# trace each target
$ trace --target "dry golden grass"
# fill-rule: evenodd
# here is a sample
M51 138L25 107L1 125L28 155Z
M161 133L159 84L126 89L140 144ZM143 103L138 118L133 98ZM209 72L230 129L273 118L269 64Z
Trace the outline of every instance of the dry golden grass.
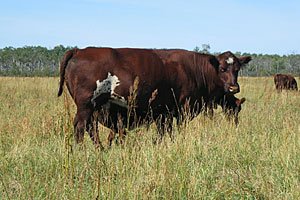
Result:
M102 152L97 152L87 135L82 145L75 144L72 134L73 130L72 121L76 109L68 94L57 99L58 78L0 78L0 199L96 199L165 199L300 199L300 92L284 92L279 94L275 91L273 78L264 78L239 78L241 90L237 97L247 97L239 116L240 122L237 128L233 123L226 120L220 109L216 113L212 120L200 115L179 132L174 133L175 141L171 142L167 136L161 145L153 145L152 139L156 134L154 125L148 130L141 128L129 133L124 145L114 145ZM101 127L99 133L103 142L109 133L108 129Z

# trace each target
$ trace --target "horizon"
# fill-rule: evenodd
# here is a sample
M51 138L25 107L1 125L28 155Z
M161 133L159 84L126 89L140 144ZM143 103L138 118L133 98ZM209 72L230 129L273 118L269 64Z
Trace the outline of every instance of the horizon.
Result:
M116 48L126 47L131 48L148 48L159 49L163 48L170 49L174 48L192 50L197 46L201 49L203 44L209 44L211 53L228 51L255 54L282 55L300 54L300 29L298 21L300 17L300 2L292 0L282 2L277 0L247 1L230 0L225 2L217 0L213 0L209 2L192 0L187 2L165 0L163 1L140 2L136 0L86 0L46 1L42 2L33 0L23 1L13 0L2 3L0 10L0 25L4 27L0 34L0 50L6 47L21 48L27 46L40 46L49 49L59 45L82 48L90 46L96 46Z
M34 46L30 46L26 45L22 47L18 47L8 46L1 48L0 49L1 50L2 50L6 48L12 48L14 49L30 47L36 48L37 47L45 48L48 50L52 50L57 47L62 46L64 47L62 48L75 48L82 49L90 47L105 48L111 48L113 47L99 46L89 46L82 48L80 48L76 46L65 46L61 44L60 45L56 45L52 47L47 47L38 45ZM261 53L243 52L238 52L240 51L233 52L232 50L232 53L237 54L237 53L241 55L247 54L254 55L254 54L258 56L262 55L262 56L266 55L273 56L283 56L296 55L300 55L300 53L294 53L279 55L281 54L275 54ZM215 52L209 51L208 54L220 54L226 52ZM165 48L136 48L138 49L167 49ZM196 47L199 47L200 52L202 50L204 50L198 46L195 46L194 49L188 50L190 51L194 51ZM134 48L136 47L120 47L121 48ZM181 49L179 48L169 48L172 49ZM184 49L180 48L183 50L187 50L188 49ZM119 47L115 47L115 48L119 48Z

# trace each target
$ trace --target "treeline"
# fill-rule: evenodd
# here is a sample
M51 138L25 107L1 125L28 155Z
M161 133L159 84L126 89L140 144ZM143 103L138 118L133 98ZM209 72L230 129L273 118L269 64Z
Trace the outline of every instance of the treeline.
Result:
M295 76L300 76L300 55L298 54L285 55L281 56L277 55L273 55L253 54L246 54L236 53L237 56L251 55L252 56L252 60L247 66L247 67L241 69L241 73L240 71L241 76L272 76L279 73L285 74L289 74Z
M20 48L7 47L0 50L0 75L5 76L59 76L59 64L62 59L65 52L76 47L65 47L61 45L55 47L51 49L48 49L44 47L39 46L35 47L31 46L27 46Z
M37 47L27 46L20 48L7 47L0 50L0 75L3 76L59 76L59 64L65 52L76 47L65 47L60 45L50 49L38 46ZM281 56L279 55L255 54L235 52L236 56L240 57L241 56L251 55L253 59L247 66L240 71L240 76L272 76L278 73L289 74L296 76L300 76L300 55L298 54L285 55ZM220 54L210 52L210 46L206 44L203 44L201 50L199 47L195 47L194 51L203 53Z

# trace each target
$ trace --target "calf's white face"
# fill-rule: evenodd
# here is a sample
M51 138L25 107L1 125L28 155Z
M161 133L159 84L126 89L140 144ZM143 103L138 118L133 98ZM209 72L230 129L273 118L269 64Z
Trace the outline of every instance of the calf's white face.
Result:
M97 87L95 91L94 92L94 96L98 96L104 93L109 93L113 94L116 87L120 85L120 82L117 76L115 75L112 76L110 72L108 72L108 75L106 79L105 79L101 82L98 80L96 81Z
M104 106L104 108L108 109L109 108L111 103L116 104L120 106L128 108L127 107L127 102L124 97L123 97L119 95L114 91L116 87L120 85L120 83L119 78L115 75L112 76L110 72L108 72L108 74L107 78L100 82L99 80L95 81L97 86L95 90L92 98L91 101L93 104L95 108L96 106L96 98L100 96L101 94L105 94L109 93L110 95L110 97L108 101Z

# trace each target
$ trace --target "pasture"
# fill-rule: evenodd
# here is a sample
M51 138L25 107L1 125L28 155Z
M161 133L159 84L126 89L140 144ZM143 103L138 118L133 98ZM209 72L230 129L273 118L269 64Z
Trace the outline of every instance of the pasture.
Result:
M99 133L106 150L98 152L87 134L83 144L77 146L72 135L73 129L72 122L76 109L68 93L57 99L58 78L9 78L1 77L0 82L0 199L189 199L300 199L300 92L288 92L276 93L273 78L239 78L241 90L237 97L246 99L239 116L239 124L236 128L233 122L228 122L219 108L212 120L201 114L179 131L174 131L175 141L170 141L169 137L165 137L161 145L153 145L152 139L157 134L154 125L148 130L140 128L130 132L122 145L113 144L111 148L107 147L106 140L109 130L101 126Z

